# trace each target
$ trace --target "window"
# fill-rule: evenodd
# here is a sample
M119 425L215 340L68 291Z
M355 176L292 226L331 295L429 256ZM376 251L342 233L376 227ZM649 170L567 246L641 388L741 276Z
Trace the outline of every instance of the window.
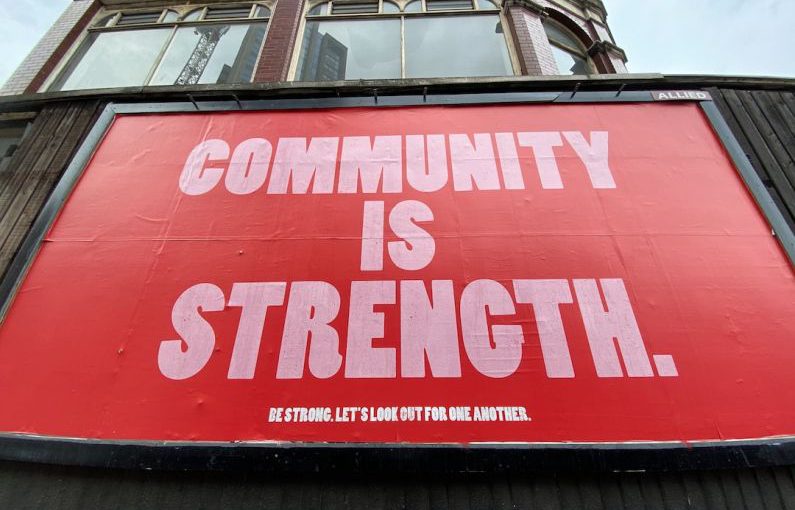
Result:
M264 5L252 4L236 4L206 7L179 12L173 9L121 12L101 18L89 31L88 36L52 85L50 90L67 90L154 85L178 85L251 82L266 32L270 9Z
M557 64L559 74L564 75L585 75L594 73L594 67L583 45L577 38L561 25L551 20L544 21L544 27L551 46L554 57Z
M506 38L497 6L489 0L414 0L395 3L389 1L334 0L315 5L308 11L295 80L306 81L406 78L501 76L513 74Z
M13 156L22 140L29 131L32 124L30 120L23 119L21 120L0 120L0 173L5 172Z

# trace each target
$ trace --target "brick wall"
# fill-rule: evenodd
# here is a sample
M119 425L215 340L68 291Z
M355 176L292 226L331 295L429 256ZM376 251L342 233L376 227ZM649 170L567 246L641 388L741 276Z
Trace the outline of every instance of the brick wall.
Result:
M304 0L279 0L272 15L265 44L261 53L260 60L254 78L254 82L264 82L285 81L288 75L292 53L292 49L295 43L298 29L303 11Z
M515 42L522 66L522 73L529 75L557 75L557 66L542 23L543 19L543 12L529 9L523 6L514 4L506 7L514 29Z
M60 17L36 45L0 90L0 95L13 95L28 92L35 92L41 85L77 36L82 32L83 26L93 15L99 7L94 0L76 0L71 3Z
M614 45L604 19L589 19L560 5L553 0L506 0L505 9L512 24L516 48L521 62L523 74L534 75L556 75L558 72L551 47L543 28L543 19L550 17L570 27L572 31L590 51L591 56L600 73L626 73L624 52Z

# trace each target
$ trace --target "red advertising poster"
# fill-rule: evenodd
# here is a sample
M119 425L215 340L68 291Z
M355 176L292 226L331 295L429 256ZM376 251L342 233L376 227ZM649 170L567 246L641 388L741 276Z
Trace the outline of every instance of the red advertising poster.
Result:
M42 244L0 328L0 431L51 436L133 440L415 443L688 441L763 438L795 434L795 284L793 270L701 111L693 104L597 104L375 108L117 116Z

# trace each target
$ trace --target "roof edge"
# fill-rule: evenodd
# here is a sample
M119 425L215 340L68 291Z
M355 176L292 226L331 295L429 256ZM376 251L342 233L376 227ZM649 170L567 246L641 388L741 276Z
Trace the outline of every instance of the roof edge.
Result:
M116 101L158 101L217 98L238 99L269 99L311 97L378 95L481 93L590 90L688 89L715 87L762 90L795 90L795 78L709 75L684 75L640 74L635 73L582 76L519 76L515 77L374 80L323 82L281 82L222 85L135 87L26 94L22 95L0 96L0 111L16 111L49 103L85 100Z

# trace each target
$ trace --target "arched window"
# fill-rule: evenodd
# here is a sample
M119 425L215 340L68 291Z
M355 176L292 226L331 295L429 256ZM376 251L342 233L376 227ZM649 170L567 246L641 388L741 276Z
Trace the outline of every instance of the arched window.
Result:
M588 56L587 50L581 42L567 29L562 25L552 20L547 19L544 23L544 27L552 49L558 69L558 73L562 75L586 75L594 73L594 67L592 62Z
M312 5L307 12L305 30L302 38L295 79L300 81L487 76L514 75L498 6L488 0L370 0L333 0Z
M69 90L151 85L182 85L220 83L242 83L251 81L266 33L271 7L257 3L236 4L162 9L121 11L101 17L90 29L87 37L51 86L49 90Z

